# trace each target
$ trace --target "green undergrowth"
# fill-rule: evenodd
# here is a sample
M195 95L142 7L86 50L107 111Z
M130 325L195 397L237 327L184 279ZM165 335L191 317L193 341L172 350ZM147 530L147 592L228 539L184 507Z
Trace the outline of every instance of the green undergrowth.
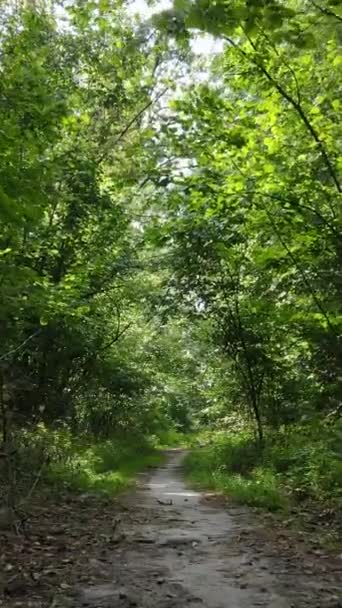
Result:
M119 434L107 440L101 442L75 436L68 430L51 431L44 427L40 427L39 433L35 432L35 446L29 440L27 451L27 462L35 468L34 460L42 457L42 451L48 455L48 464L43 468L42 483L57 491L62 488L78 492L103 493L113 495L126 489L133 484L138 473L146 469L159 465L164 459L163 453L149 440L138 434Z
M158 435L154 435L151 439L155 447L159 449L177 448L181 448L186 447L188 442L187 435L177 430L171 429L170 430L160 431Z
M229 496L237 502L253 506L264 507L270 510L276 510L286 508L288 502L287 498L280 490L276 477L271 473L257 469L249 476L243 475L239 473L233 473L225 463L217 462L217 456L213 454L214 450L211 447L199 450L194 450L186 457L185 464L185 470L188 477L194 484L200 487L217 491Z
M341 513L342 503L342 456L341 429L337 428L304 428L291 432L280 432L269 437L262 447L247 432L236 435L225 433L208 434L197 443L202 443L202 447L194 446L185 461L186 474L191 481L199 486L221 492L238 502L267 509L271 511L287 510L291 505L310 502L327 506L337 513Z
M156 466L162 462L162 454L147 443L143 442L133 444L128 440L120 438L101 443L88 446L75 452L72 458L61 465L50 466L49 477L50 482L58 485L62 484L74 490L88 491L114 494L127 489L135 480L137 473L151 467Z

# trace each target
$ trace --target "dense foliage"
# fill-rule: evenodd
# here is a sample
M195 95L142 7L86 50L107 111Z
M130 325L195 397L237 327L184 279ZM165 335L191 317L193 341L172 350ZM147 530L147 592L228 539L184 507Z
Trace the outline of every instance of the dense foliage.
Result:
M162 229L173 253L173 284L188 314L210 320L213 339L230 361L236 388L255 420L260 439L265 423L276 427L308 417L339 414L341 394L341 238L341 122L341 20L310 3L290 3L285 15L270 13L256 5L252 22L246 23L246 10L239 6L233 19L224 3L209 7L200 26L220 35L227 41L223 51L213 61L213 79L200 83L174 101L172 123L167 126L167 146L178 168L171 173L172 187L163 197L169 209L170 224ZM197 14L202 4L190 6L185 22L192 26L193 10Z
M204 426L255 430L259 450L282 434L291 442L297 427L309 445L320 433L337 463L342 391L341 225L342 167L341 127L342 15L338 0L234 1L175 0L173 7L148 19L133 18L134 6L109 0L76 2L5 4L1 15L0 96L1 135L0 166L0 328L0 401L4 471L13 482L13 468L22 467L22 438L38 436L41 429L65 429L77 436L107 439L117 432L153 435L174 428L185 431ZM216 37L216 52L206 57L198 53L203 35ZM341 492L341 471L330 485L336 497Z

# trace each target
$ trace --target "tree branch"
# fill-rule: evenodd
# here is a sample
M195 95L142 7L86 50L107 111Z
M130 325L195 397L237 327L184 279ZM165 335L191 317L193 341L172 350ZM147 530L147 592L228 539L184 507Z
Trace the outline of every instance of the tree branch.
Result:
M27 343L42 331L42 329L40 328L37 330L26 339L20 344L15 348L9 351L0 357L0 361L1 361L8 358L10 355L14 354L18 351Z
M133 117L126 125L117 136L112 143L109 141L107 146L115 147L125 136L130 129L143 115L146 111L164 95L167 91L169 87L166 87L155 97L148 100L148 101ZM108 150L107 148L101 156L97 159L100 164L106 157Z
M255 57L252 57L230 38L225 36L226 41L256 67L266 78L278 92L294 109L310 134L319 150L330 177L338 193L342 194L342 187L340 183L336 172L323 143L314 127L305 113L300 102L295 100L286 90L272 75L263 64L258 61ZM256 47L252 41L252 47L256 52Z
M311 4L318 10L323 14L327 16L335 18L335 19L341 23L342 23L342 17L338 15L329 9L325 7L323 7L319 5L313 0L311 0Z
M321 313L325 319L328 327L333 335L338 339L340 338L330 320L329 316L327 312L324 308L320 300L311 284L312 283L308 280L305 272L301 265L296 258L296 257L288 246L271 214L267 208L263 208L267 215L270 224L280 242L288 254L294 265L298 270L302 278L303 282L306 286L314 301L318 309Z

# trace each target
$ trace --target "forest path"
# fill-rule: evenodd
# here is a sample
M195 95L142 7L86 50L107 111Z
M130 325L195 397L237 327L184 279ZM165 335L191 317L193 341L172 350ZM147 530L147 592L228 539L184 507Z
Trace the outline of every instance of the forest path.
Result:
M223 508L207 495L189 489L182 478L181 466L184 453L180 450L169 450L165 464L148 475L142 475L137 491L120 499L124 514L120 524L122 537L113 548L111 566L97 563L99 578L93 575L91 584L79 586L70 605L74 608L85 606L93 608L126 608L130 606L141 608L182 608L186 607L221 608L244 608L266 606L270 608L298 608L302 606L328 607L335 608L342 607L341 598L342 561L330 563L321 551L308 551L300 546L290 547L288 540L284 543L266 530L257 530L255 522L251 524L251 513L240 507ZM106 570L105 580L101 580Z

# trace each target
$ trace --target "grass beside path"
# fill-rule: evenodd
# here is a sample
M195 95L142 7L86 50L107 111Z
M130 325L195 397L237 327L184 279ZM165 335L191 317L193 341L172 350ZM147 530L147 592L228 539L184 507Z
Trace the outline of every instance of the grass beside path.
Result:
M288 500L285 495L281 492L276 479L272 473L259 470L255 471L254 474L248 477L240 473L234 473L224 462L218 463L212 447L204 447L204 448L192 450L185 458L184 467L186 476L195 486L199 488L217 491L230 497L238 503L253 506L262 507L272 511L286 508L288 504Z
M294 432L280 433L270 436L262 448L251 435L243 432L235 435L224 432L212 433L204 438L204 446L200 448L195 446L185 460L185 468L187 477L198 486L219 491L240 503L265 508L271 511L286 510L289 506L306 504L330 510L338 520L342 515L342 468L340 435L342 428L304 427Z
M46 482L57 490L62 487L69 490L113 495L126 489L134 484L138 473L150 467L157 466L163 462L164 456L161 450L157 449L154 445L144 438L139 436L118 436L100 443L86 443L71 437L67 434L62 439L60 435L55 440L63 443L62 458L53 460L46 473Z

